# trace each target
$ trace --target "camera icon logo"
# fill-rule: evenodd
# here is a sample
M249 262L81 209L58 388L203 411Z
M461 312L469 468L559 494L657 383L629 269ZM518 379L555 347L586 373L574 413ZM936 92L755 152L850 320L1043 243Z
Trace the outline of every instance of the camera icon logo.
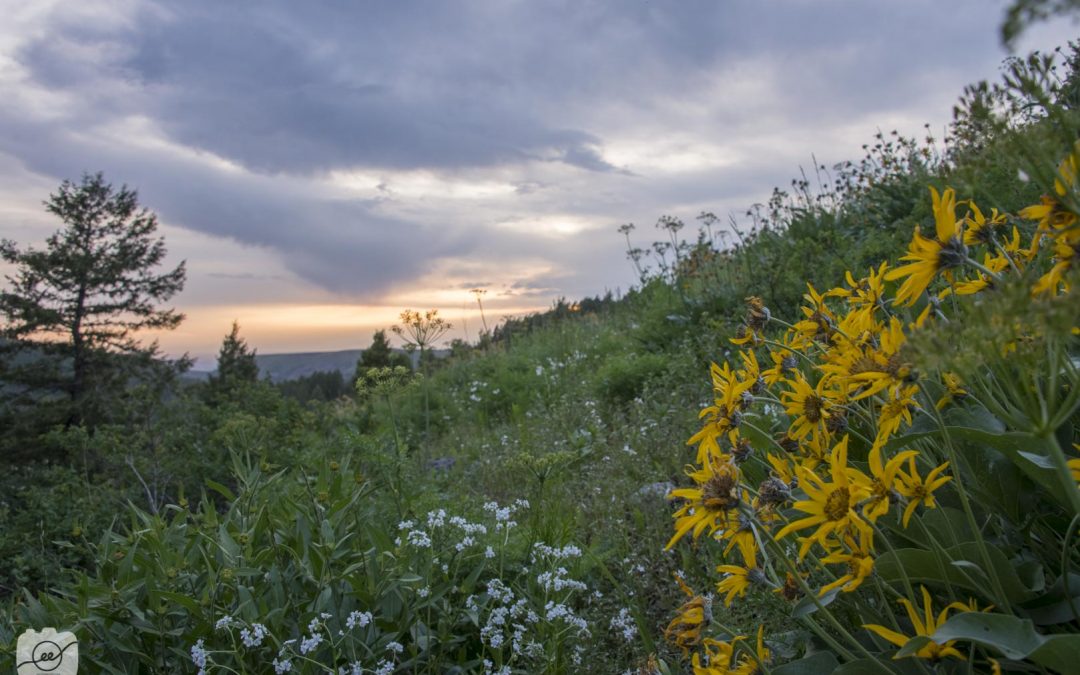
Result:
M53 627L46 627L42 631L28 630L18 637L16 652L16 675L76 675L78 670L78 641L73 633L67 631L59 633Z

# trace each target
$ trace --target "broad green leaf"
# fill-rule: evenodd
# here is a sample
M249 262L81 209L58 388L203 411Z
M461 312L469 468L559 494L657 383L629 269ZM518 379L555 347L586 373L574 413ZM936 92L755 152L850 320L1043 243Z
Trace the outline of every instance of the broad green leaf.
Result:
M1045 636L1038 633L1030 620L1019 618L1011 615L965 612L948 619L931 637L941 645L950 640L968 641L995 649L1007 658L1015 660L1029 660L1039 665L1062 673L1075 671L1080 650L1080 634L1064 634Z
M883 554L875 564L875 568L888 582L901 582L904 573L915 583L948 583L977 593L991 601L996 601L989 593L993 591L980 581L983 577L973 573L966 567L974 565L985 574L989 574L989 570L984 569L985 562L979 549L973 541L945 549L941 554L944 559L944 568L934 551L909 548ZM1032 599L1040 589L1032 588L1025 584L1015 568L999 549L988 545L986 553L1009 601L1019 603ZM955 560L966 564L960 566L952 565ZM1038 581L1029 573L1033 581Z
M834 672L838 665L838 660L832 652L818 652L797 660L769 670L775 675L819 675Z

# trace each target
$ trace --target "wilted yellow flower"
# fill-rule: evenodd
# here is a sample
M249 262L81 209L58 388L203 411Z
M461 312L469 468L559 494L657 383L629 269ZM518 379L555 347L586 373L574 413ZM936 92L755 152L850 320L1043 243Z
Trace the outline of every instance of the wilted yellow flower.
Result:
M711 595L697 595L687 585L677 573L675 578L681 589L689 598L677 611L676 615L665 629L664 634L665 639L682 649L684 656L688 653L689 649L701 643L703 630L712 622L712 606L713 600Z
M704 656L704 664L701 653L694 653L692 660L693 675L732 675L739 671L732 669L738 667L735 663L735 646L738 641L746 638L739 636L734 638L729 642L712 639L703 640Z
M717 584L718 593L725 595L724 602L725 606L729 606L734 598L744 596L751 583L760 582L764 579L763 573L755 567L756 562L750 561L745 566L725 564L717 566L717 571L725 574L724 578Z

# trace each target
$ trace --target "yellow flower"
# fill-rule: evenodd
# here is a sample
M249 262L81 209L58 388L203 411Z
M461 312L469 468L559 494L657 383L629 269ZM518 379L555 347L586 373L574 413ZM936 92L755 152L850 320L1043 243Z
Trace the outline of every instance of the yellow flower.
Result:
M801 310L806 318L798 322L793 326L792 346L800 349L809 346L816 341L828 343L835 331L836 319L832 312L825 303L825 296L817 292L813 285L808 283L808 293L803 295L812 307L802 307Z
M993 208L990 218L986 217L974 202L968 202L971 213L964 219L965 227L963 237L964 244L970 246L981 245L990 245L994 243L995 230L1006 224L1007 218L1006 214L999 213L997 209Z
M798 362L797 357L790 345L788 335L784 336L782 344L785 346L774 349L770 349L769 353L773 366L761 372L763 378L768 386L772 386L786 377L787 373L795 370Z
M825 564L846 564L848 569L847 573L821 588L820 596L836 588L842 588L843 592L851 592L857 589L866 578L873 572L874 560L872 552L872 536L859 531L857 540L850 536L844 536L843 541L844 548L833 551L827 556L820 560Z
M832 481L827 483L813 472L803 467L799 467L800 484L810 499L794 503L794 508L811 515L790 523L777 533L776 538L780 539L793 532L812 527L818 528L805 540L801 547L800 558L804 556L815 540L825 546L825 539L831 535L842 536L854 530L870 535L871 527L856 510L856 506L872 492L871 480L856 469L847 466L848 435L843 438L834 448L830 456L830 473Z
M733 548L737 547L745 565L754 566L757 556L757 541L753 527L753 521L744 514L733 515L727 522L728 526L724 527L715 537L719 540L728 542L723 554L727 556Z
M742 381L726 361L722 366L712 363L711 370L714 394L714 405L702 410L699 417L707 419L702 429L688 440L687 445L698 445L697 464L705 464L709 457L718 457L722 454L719 443L722 438L726 438L733 446L737 442L738 428L741 423L742 413L752 401L750 390L758 381Z
M917 505L921 503L928 508L936 508L936 501L932 493L950 480L952 476L941 476L940 474L946 470L949 463L947 462L933 469L924 480L919 476L915 464L915 457L910 457L909 462L909 472L900 471L898 489L901 494L909 500L902 519L902 524L906 528Z
M884 444L894 434L898 431L902 421L910 426L912 422L911 409L918 406L913 396L918 393L919 387L915 385L896 389L888 393L886 403L882 406L878 419L878 430L875 443Z
M921 617L909 599L905 598L899 601L905 608L917 636L932 636L939 625L945 622L950 607L946 607L936 617L933 613L930 593L925 587L921 587L923 599L923 613ZM962 653L953 647L954 641L948 641L942 645L930 641L916 652L914 656L936 662L945 657L965 658ZM873 632L898 647L903 647L911 638L880 625L863 625L863 627Z
M1018 215L1023 218L1039 222L1039 231L1033 244L1033 250L1037 250L1039 234L1054 229L1067 229L1077 223L1077 215L1070 210L1061 201L1076 185L1080 146L1079 142L1073 150L1059 165L1058 174L1055 178L1054 189L1057 196L1043 195L1040 200L1040 204L1027 207L1021 210Z
M942 376L942 381L946 388L946 392L936 403L936 407L939 411L952 401L961 399L967 395L967 391L963 388L959 376L954 373L946 372Z
M701 653L694 653L692 660L692 670L694 675L734 675L740 671L732 668L739 668L738 664L735 664L735 646L738 641L746 638L739 636L728 642L711 639L705 639L702 644L705 651L703 665Z
M687 586L680 576L676 574L675 578L681 589L689 598L677 611L676 615L665 629L664 634L665 639L682 649L684 656L688 653L690 648L701 643L703 630L712 622L712 606L713 600L710 595L697 595Z
M694 675L754 675L763 672L760 666L767 663L771 660L770 651L764 646L763 637L764 624L759 629L756 649L753 658L743 653L736 656L735 649L736 643L746 638L742 636L735 637L729 642L707 639L702 643L706 653L703 665L700 654L695 653L692 662L693 671Z
M1055 265L1037 281L1032 290L1033 295L1057 294L1060 288L1067 292L1070 288L1064 277L1069 269L1080 266L1080 229L1073 236L1064 234L1055 237L1054 253Z
M897 474L903 462L915 457L918 453L913 450L907 450L899 453L883 465L881 455L882 443L875 443L870 452L868 457L872 478L872 486L871 493L863 507L863 513L871 523L887 513L897 490Z
M826 390L827 380L823 377L814 388L808 383L801 371L796 371L795 378L784 381L790 386L792 390L782 392L780 397L788 415L795 418L788 433L793 438L801 440L812 434L816 436L825 430L825 424L834 413L834 409L838 406L838 396L836 392Z
M874 314L881 307L884 296L884 288L885 274L889 267L888 262L882 262L876 270L871 269L868 276L856 281L850 271L845 272L845 278L849 288L835 288L825 294L829 296L846 298L851 307L849 315L852 329L858 333L871 330L874 322Z
M961 296L968 295L973 295L993 286L994 280L983 272L978 271L974 280L962 281L956 283L954 288L957 295ZM1009 260L1003 255L992 256L987 252L984 257L983 266L996 274L1000 274L1009 268Z
M955 212L956 203L954 190L948 189L941 195L931 187L937 239L930 239L922 236L921 229L917 226L907 254L900 259L910 263L886 273L885 279L890 281L905 278L896 295L896 303L910 305L915 303L938 273L960 265L966 256L966 250L961 240Z
M725 574L724 578L717 584L718 593L725 595L724 600L725 606L729 606L735 597L740 597L744 596L751 583L764 583L764 574L751 563L746 566L724 564L717 567L717 571Z
M687 473L696 483L695 487L676 489L669 494L669 499L681 498L687 501L673 516L676 521L676 532L665 548L669 549L688 533L692 531L695 540L708 528L712 533L738 515L736 510L740 503L739 478L739 470L729 459L721 457L711 457L703 468Z

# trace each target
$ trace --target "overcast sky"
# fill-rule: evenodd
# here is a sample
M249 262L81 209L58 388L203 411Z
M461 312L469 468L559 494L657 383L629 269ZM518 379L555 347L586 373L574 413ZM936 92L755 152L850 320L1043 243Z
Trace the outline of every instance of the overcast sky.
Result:
M190 279L174 303L189 319L161 342L171 353L192 352L206 368L234 317L260 353L366 347L375 328L390 326L402 308L438 308L472 339L480 323L469 288L485 286L488 318L546 307L558 296L573 298L626 288L634 281L617 225L635 222L640 245L652 241L658 216L669 213L691 222L700 211L741 212L811 165L811 153L826 164L857 158L877 129L918 133L926 121L940 134L965 83L996 76L1005 52L997 39L1004 3L991 0L828 1L571 0L243 2L202 1L0 2L0 236L36 246L58 225L40 206L61 180L101 169L108 180L137 188L142 202L159 214L173 263L186 258ZM1030 31L1020 48L1050 48L1072 37L1078 26L1061 21Z

